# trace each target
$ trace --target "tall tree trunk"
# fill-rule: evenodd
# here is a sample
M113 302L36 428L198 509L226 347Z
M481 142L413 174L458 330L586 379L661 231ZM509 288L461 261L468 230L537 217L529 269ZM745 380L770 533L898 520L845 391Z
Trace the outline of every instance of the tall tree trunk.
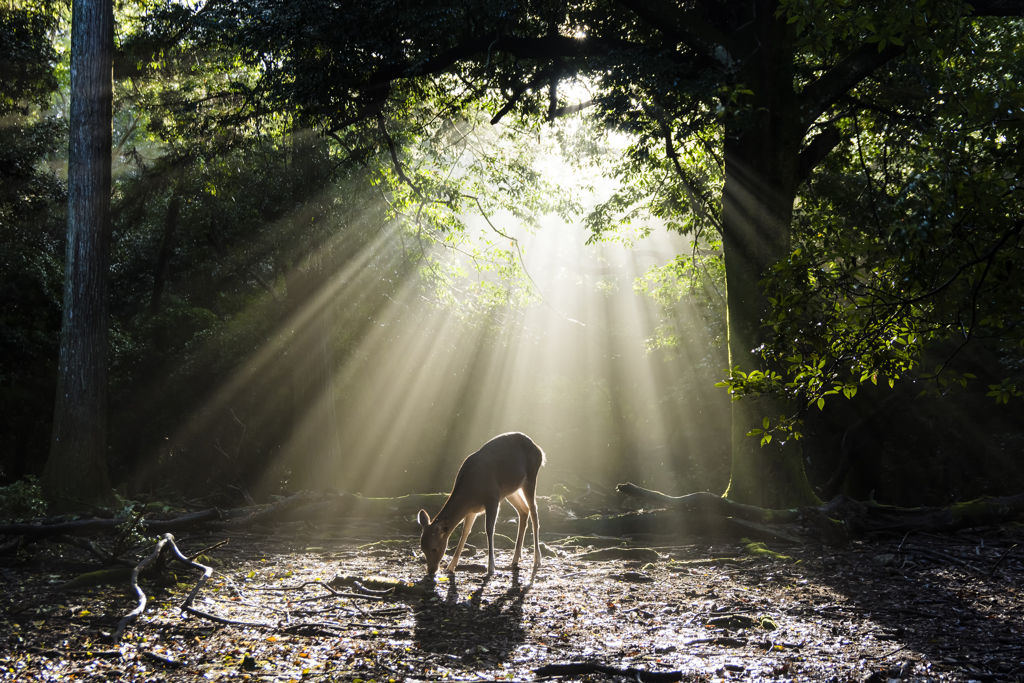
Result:
M115 501L106 466L108 353L108 285L111 242L110 223L113 20L112 0L74 0L72 12L70 136L68 169L69 212L65 270L64 303L56 400L50 454L42 477L43 494L61 510L87 505L108 505Z
M742 31L754 33L742 42L759 46L756 54L747 59L740 82L755 92L750 107L726 120L725 151L726 176L723 192L723 241L727 289L729 365L744 372L772 370L757 352L769 337L762 325L771 308L759 283L768 273L771 265L789 255L793 203L800 177L798 163L802 133L786 114L794 112L792 36L783 19L774 19L774 2L755 0L753 17ZM763 418L793 413L792 407L775 396L748 397L732 402L732 473L726 496L738 502L772 508L786 508L818 502L804 471L801 449L797 440L776 438L762 448L760 439L746 434L762 425Z

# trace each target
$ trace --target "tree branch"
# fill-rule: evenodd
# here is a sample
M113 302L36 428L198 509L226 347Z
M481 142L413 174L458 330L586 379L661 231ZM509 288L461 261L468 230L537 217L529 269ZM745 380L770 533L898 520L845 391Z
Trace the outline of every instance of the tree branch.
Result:
M842 133L834 126L828 125L824 130L814 137L800 153L798 159L800 175L803 180L807 180L813 170L843 140Z
M931 290L913 298L897 300L895 303L902 307L933 297L950 286L969 268L980 263L990 261L1012 236L1019 234L1024 226L1024 219L1017 221L1000 239L996 241L990 249L977 258L962 264L945 282Z
M705 21L698 9L682 9L678 4L663 0L617 0L617 4L630 10L651 27L684 43L698 53L712 60L720 70L727 71L732 70L737 64L740 54L739 47L725 34L712 25Z
M411 181L405 173L399 160L396 145L393 139L386 128L383 115L379 114L377 116L378 128L388 147L395 171L401 180L409 186L420 199L425 199L418 187Z
M798 97L798 109L801 127L806 129L830 106L840 100L850 89L887 62L905 52L906 47L890 43L880 52L875 43L866 43L842 59L838 64L802 90Z

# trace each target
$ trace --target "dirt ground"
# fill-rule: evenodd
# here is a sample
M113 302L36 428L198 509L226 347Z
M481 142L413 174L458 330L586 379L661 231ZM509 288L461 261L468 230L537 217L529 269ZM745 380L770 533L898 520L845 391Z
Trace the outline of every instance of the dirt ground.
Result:
M532 552L518 574L510 571L511 550L497 552L498 574L485 578L486 551L467 557L454 577L439 573L436 583L426 583L416 538L405 529L382 534L382 526L347 527L298 523L247 533L180 533L182 552L194 552L230 537L229 543L210 552L216 572L194 601L195 609L226 619L253 625L224 624L193 616L182 617L178 608L194 585L199 573L170 565L176 576L142 583L149 599L146 611L117 646L108 637L136 603L124 587L66 588L65 582L98 566L87 552L68 546L42 543L0 558L4 586L0 608L0 680L190 681L231 679L273 681L535 680L538 666L579 662L678 674L661 680L940 681L1024 681L1024 528L981 528L949 537L916 534L858 542L847 548L768 545L793 561L748 555L737 540L681 538L641 544L654 551L639 559L600 559L600 548L569 544L542 532L548 553L534 583L529 586ZM412 584L396 594L373 593L375 583L323 586L339 575L396 579ZM605 674L576 674L568 679L605 680Z

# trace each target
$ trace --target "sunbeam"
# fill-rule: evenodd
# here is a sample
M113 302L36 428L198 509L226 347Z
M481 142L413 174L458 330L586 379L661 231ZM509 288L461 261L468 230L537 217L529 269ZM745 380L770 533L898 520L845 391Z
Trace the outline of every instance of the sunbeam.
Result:
M608 241L587 245L588 229L549 215L536 230L501 212L487 217L465 216L467 245L498 233L511 242L535 300L521 307L474 300L474 282L507 287L501 273L476 271L468 248L453 252L435 244L432 257L457 263L469 274L454 299L433 296L430 280L436 276L398 222L365 221L362 231L343 230L303 258L283 282L298 305L222 386L212 393L186 426L170 438L160 459L174 458L174 452L207 451L254 496L311 488L356 492L376 496L445 490L465 456L496 434L515 430L529 434L550 456L539 486L542 494L559 481L581 486L610 485L624 479L681 490L720 490L728 479L728 400L711 380L725 367L724 351L704 331L698 305L683 297L671 316L685 333L671 350L650 347L663 320L660 304L634 286L651 266L663 265L692 247L690 241L657 225L639 226ZM268 298L252 316L267 315L274 304ZM249 461L270 464L249 471Z

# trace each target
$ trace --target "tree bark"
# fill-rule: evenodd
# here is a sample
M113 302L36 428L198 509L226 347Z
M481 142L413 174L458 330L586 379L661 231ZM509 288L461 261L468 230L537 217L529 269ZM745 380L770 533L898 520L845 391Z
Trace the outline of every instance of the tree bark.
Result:
M739 36L744 44L759 46L755 54L748 58L738 81L754 91L751 104L727 117L725 133L725 171L722 222L727 294L729 367L744 372L777 370L764 362L758 351L769 337L762 324L771 309L759 282L768 274L770 266L789 255L792 211L800 176L799 152L804 129L794 115L792 32L783 18L774 18L774 2L757 0L751 4L754 16ZM736 502L770 508L789 508L820 503L807 480L799 442L775 437L762 448L760 438L746 435L753 429L762 427L764 416L774 420L780 415L793 413L792 407L774 396L748 396L732 403L732 472L725 496Z
M59 509L70 509L84 505L107 506L115 501L106 465L107 412L108 290L111 241L110 222L113 20L112 0L75 0L72 9L70 138L68 169L69 214L65 269L64 303L56 401L50 453L42 478L43 495Z

